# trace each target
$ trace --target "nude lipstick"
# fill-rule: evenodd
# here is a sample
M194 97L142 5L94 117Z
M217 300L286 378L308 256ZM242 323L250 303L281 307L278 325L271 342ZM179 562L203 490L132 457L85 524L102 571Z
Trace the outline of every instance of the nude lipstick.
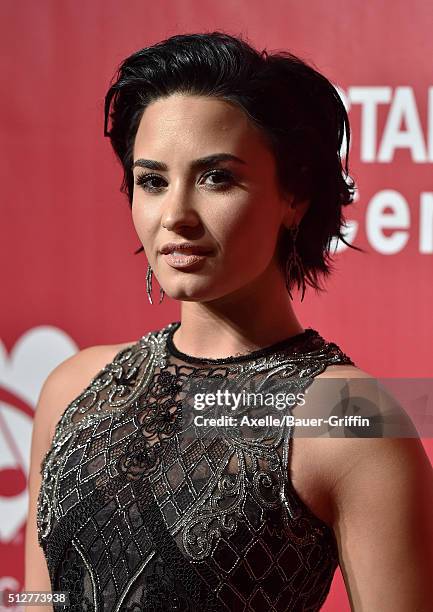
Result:
M160 250L167 264L174 268L183 270L195 267L199 264L203 262L212 251L208 246L187 242L183 242L181 243L168 243L162 246Z

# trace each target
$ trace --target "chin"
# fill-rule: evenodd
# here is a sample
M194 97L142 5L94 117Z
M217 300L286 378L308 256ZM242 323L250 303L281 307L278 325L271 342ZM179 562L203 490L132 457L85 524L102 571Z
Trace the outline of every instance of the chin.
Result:
M175 300L184 301L196 302L201 301L199 302L207 301L214 298L210 291L203 290L199 291L186 290L178 289L180 290L167 292L167 296Z
M177 287L172 286L172 287L167 286L167 290L164 289L168 297L179 301L200 302L205 302L217 299L225 295L227 291L216 290L217 288L209 283L193 283L179 283Z

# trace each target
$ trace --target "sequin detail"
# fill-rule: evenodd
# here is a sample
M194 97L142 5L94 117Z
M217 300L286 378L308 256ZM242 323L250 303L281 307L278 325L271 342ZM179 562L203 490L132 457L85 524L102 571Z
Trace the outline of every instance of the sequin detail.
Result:
M67 407L57 424L52 443L41 464L42 484L39 492L37 522L39 542L45 553L53 590L69 590L72 609L99 611L233 611L318 611L326 598L339 557L333 531L309 510L296 493L289 478L290 449L293 431L290 427L264 428L247 437L236 428L196 427L191 401L197 391L210 388L278 391L305 390L329 364L355 364L335 343L327 342L312 328L287 340L242 356L214 360L189 357L177 350L172 340L178 321L142 337L138 342L122 350L92 379L84 391Z

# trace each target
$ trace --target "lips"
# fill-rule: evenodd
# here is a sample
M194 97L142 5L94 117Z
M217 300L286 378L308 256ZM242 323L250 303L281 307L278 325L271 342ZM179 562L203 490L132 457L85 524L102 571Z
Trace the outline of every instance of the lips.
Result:
M185 242L183 243L168 243L162 246L160 250L161 254L169 254L192 255L205 255L210 253L212 249L203 245L200 245L192 243Z
M196 245L198 244L183 242L185 243L166 243L160 250L167 264L174 268L187 270L191 268L195 269L206 260L207 255L209 255L213 250L203 245Z

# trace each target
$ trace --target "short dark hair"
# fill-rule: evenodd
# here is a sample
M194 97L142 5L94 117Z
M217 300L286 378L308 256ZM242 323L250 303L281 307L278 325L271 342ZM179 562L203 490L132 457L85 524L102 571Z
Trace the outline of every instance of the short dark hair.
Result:
M327 277L333 270L330 248L332 239L337 238L355 250L364 251L347 243L340 229L347 224L341 209L354 201L355 184L349 173L350 124L346 110L337 90L328 79L303 60L287 51L270 54L265 49L260 53L241 38L219 31L205 33L179 34L133 53L120 64L105 98L104 136L108 136L124 171L121 192L126 194L132 208L134 181L132 169L134 141L143 112L152 101L176 93L211 96L237 104L262 131L274 154L279 188L285 193L293 193L297 198L310 200L310 205L300 224L296 245L304 270L295 270L288 286L305 287L306 282L318 291L324 291L319 282L320 275ZM288 230L283 227L278 243L279 265L284 266L292 246ZM342 165L341 149L345 137L346 143L345 166ZM108 131L109 118L112 126Z

